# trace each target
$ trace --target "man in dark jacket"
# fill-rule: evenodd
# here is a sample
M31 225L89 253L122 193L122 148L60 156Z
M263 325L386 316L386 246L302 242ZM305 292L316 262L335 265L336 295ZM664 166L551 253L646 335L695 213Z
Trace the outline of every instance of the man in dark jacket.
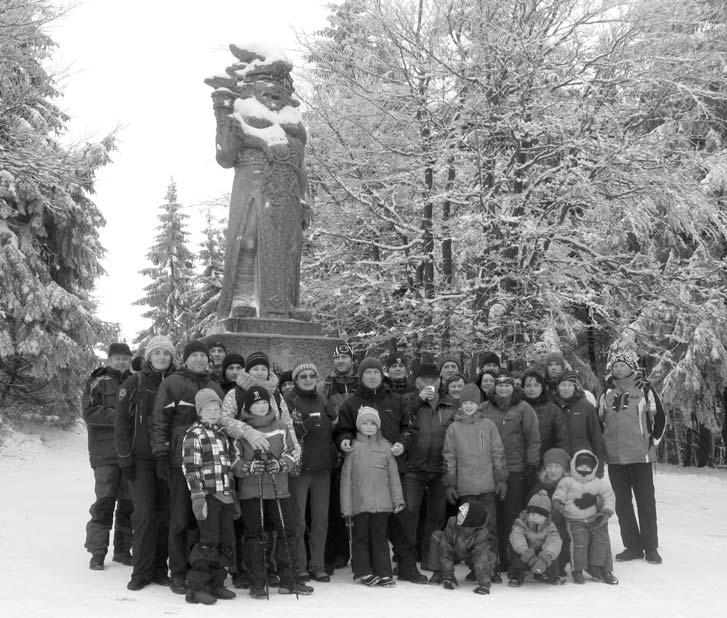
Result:
M388 356L385 363L386 376L385 377L385 383L389 386L390 390L403 396L409 393L416 392L416 388L409 378L406 358L400 354L396 353Z
M380 362L372 357L367 357L361 363L358 370L359 386L355 393L345 400L339 411L339 421L334 433L334 438L339 449L345 453L351 452L357 431L355 423L359 408L366 405L377 410L381 421L381 435L393 445L391 450L396 459L400 475L406 470L405 450L416 442L416 428L410 425L409 417L401 397L391 392L384 382L383 368ZM408 562L399 567L399 579L426 584L427 578L417 571L415 560L408 558L414 553L408 546L407 538L403 531L399 517L395 516L390 519L390 539L394 546L395 554L402 559L406 555Z
M133 530L133 570L127 589L140 590L152 581L161 585L168 585L170 580L167 573L169 502L169 486L156 475L156 461L151 449L152 416L156 393L163 380L173 372L174 347L168 336L153 336L147 343L143 364L138 373L131 376L124 382L116 404L114 435L122 476L128 479L134 507L132 518Z
M93 570L103 570L105 557L108 550L109 535L113 522L114 528L114 551L113 560L131 565L131 514L133 509L129 494L126 479L122 478L114 443L114 422L116 402L121 385L129 375L131 352L126 343L112 343L109 348L107 365L94 371L85 385L82 401L83 418L87 425L90 462L94 475L96 500L90 508L91 520L87 523L85 547L92 555L89 566Z
M422 501L426 497L425 514L422 521L421 555L426 558L429 554L429 546L432 533L442 528L446 520L446 498L442 481L444 466L442 453L445 434L454 417L456 410L450 398L439 396L440 373L436 365L424 363L419 367L415 381L418 392L405 400L411 424L417 429L417 440L406 452L406 472L401 476L406 508L397 515L407 542L402 546L408 553L400 556L400 571L416 560L415 548Z
M184 367L162 382L155 399L153 416L152 452L156 459L157 475L170 485L169 559L172 591L178 594L186 594L186 576L188 569L188 529L194 529L196 520L193 513L190 494L182 468L182 444L186 431L198 418L194 404L196 392L204 388L211 388L221 399L224 395L218 384L211 377L209 371L209 356L207 347L202 341L196 340L186 344L183 354Z

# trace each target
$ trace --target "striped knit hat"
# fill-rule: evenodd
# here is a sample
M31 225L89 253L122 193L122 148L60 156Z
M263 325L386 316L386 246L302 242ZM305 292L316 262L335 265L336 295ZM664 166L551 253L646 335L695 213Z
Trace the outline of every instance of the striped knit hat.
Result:
M144 356L144 359L148 361L153 350L158 349L169 352L173 359L175 352L174 346L170 338L164 335L157 335L150 338L146 344Z
M318 376L318 371L315 365L311 363L302 363L294 368L292 372L292 380L295 381L300 373L306 370L312 371Z

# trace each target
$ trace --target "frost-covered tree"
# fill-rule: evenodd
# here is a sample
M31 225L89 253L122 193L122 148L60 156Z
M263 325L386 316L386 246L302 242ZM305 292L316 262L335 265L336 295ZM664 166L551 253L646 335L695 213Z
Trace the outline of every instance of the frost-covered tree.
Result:
M70 420L78 413L82 381L94 364L93 346L107 335L107 326L96 318L90 292L102 271L99 261L103 253L97 234L105 221L92 199L96 171L108 162L114 139L68 147L61 146L57 139L66 127L67 118L52 101L59 95L54 79L45 68L55 45L43 30L56 15L50 3L43 0L7 1L0 3L0 237L0 412L30 405L42 413Z
M193 262L194 256L187 246L188 239L187 222L189 218L178 201L176 183L172 180L167 190L164 203L160 205L155 240L146 257L152 265L141 270L141 274L152 280L144 289L146 293L144 297L134 302L137 305L150 307L142 316L152 320L152 324L138 335L138 342L143 345L144 340L155 334L166 334L178 345L184 344L191 321L190 311L187 302L188 295L194 276Z

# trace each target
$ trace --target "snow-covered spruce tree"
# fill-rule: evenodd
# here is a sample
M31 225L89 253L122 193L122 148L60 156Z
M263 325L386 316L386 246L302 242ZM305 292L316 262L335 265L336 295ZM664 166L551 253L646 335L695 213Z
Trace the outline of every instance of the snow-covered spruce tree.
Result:
M477 0L434 2L356 0L341 5L331 17L331 27L308 41L314 86L306 121L311 130L309 170L315 192L317 216L303 280L310 303L342 333L376 342L395 336L429 347L494 348L519 357L525 344L546 330L558 333L561 345L587 359L594 372L602 373L609 344L635 322L659 315L690 325L686 331L668 325L641 334L639 353L655 362L668 350L674 362L689 358L680 338L702 326L724 345L721 313L706 310L708 300L724 307L726 216L723 193L715 190L724 159L725 119L725 46L723 4L698 1L655 0L626 2L567 0ZM712 395L705 406L693 397L679 415L704 414L719 423ZM703 394L701 359L688 370L696 391ZM723 372L712 372L709 393L724 389ZM667 405L677 404L667 380L663 374Z
M199 272L195 276L186 294L185 303L189 310L191 322L187 339L194 339L205 335L210 327L217 321L217 306L221 289L224 269L225 241L224 228L219 220L214 217L211 206L207 206L205 214L206 227L203 231L204 236L197 258ZM224 203L229 203L229 198L225 198Z
M7 1L0 3L0 205L0 414L27 411L70 422L79 412L82 383L95 362L93 346L107 335L107 326L96 318L90 292L102 271L99 260L103 253L97 233L105 221L92 199L96 171L108 162L114 139L66 148L56 141L68 119L52 102L58 95L53 77L43 68L55 45L42 29L56 16L49 3L43 0Z
M155 334L167 334L179 348L185 344L191 322L190 311L186 301L194 276L193 264L194 256L187 246L188 237L187 224L188 217L177 200L176 183L172 180L168 187L164 202L160 206L154 242L146 256L151 266L141 270L141 274L149 278L151 282L144 289L146 293L143 298L135 301L136 305L150 307L142 316L152 320L152 324L138 335L137 341L142 347L146 339Z

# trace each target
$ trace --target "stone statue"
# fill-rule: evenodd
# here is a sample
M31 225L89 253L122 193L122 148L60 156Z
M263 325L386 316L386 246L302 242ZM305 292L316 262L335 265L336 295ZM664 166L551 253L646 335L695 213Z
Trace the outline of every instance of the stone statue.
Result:
M235 168L229 215L223 284L218 309L218 318L297 318L306 314L298 309L301 258L303 231L310 222L311 212L305 201L307 186L304 156L306 132L301 120L290 74L293 67L282 52L253 45L248 49L230 44L230 49L238 61L226 69L226 75L217 75L204 81L214 89L212 96L217 125L216 140L216 160L223 168Z

